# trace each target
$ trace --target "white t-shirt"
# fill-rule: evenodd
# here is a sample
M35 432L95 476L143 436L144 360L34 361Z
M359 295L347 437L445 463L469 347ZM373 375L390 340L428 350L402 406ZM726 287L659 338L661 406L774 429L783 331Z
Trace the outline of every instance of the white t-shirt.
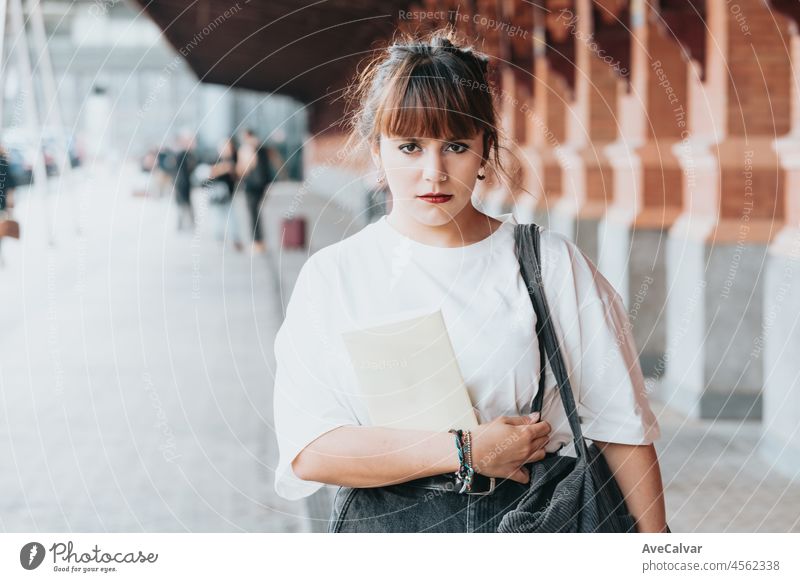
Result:
M340 334L351 329L369 327L404 311L441 311L478 420L485 423L497 417L527 415L537 388L540 370L535 314L518 266L514 245L514 217L510 213L498 218L504 222L490 237L463 247L437 247L419 243L399 233L383 217L352 236L313 254L302 268L274 344L277 366L274 388L274 416L280 457L275 480L277 494L287 499L298 499L316 492L323 484L297 479L290 464L306 445L330 430L343 425L369 425L367 409L359 397L356 376ZM549 305L569 373L585 438L628 444L649 444L660 437L660 429L647 401L644 381L621 297L576 245L560 234L544 229L541 238L542 275ZM547 368L542 417L553 426L547 451L572 450L572 437L551 370Z

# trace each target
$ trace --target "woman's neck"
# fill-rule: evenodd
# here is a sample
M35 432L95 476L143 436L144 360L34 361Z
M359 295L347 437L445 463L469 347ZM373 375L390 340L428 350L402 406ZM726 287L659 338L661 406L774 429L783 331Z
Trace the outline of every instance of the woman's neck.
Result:
M390 213L386 218L390 225L402 234L420 243L433 246L446 247L459 247L479 242L492 234L502 223L498 220L482 213L473 207L463 211L446 224L435 226L423 224L394 212Z

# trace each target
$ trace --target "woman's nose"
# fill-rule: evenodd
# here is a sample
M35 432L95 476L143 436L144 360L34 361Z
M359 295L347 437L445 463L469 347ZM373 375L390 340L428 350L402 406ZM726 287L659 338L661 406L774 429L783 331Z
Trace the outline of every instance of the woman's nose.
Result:
M428 151L424 161L423 176L425 180L433 182L439 182L446 179L446 175L444 166L440 152L436 151ZM431 150L436 150L436 148L431 148Z

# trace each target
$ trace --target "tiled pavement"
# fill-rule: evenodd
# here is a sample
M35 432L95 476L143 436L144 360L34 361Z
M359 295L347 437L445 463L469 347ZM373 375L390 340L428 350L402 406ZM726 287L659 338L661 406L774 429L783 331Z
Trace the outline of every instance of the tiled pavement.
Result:
M24 227L22 242L3 245L7 265L0 277L0 531L304 531L304 505L277 498L271 485L277 455L272 430L271 391L274 366L271 341L282 317L273 263L263 256L252 257L222 249L207 234L209 215L198 213L203 237L175 233L173 211L167 200L133 198L129 192L136 175L126 171L75 180L80 187L61 194L57 247L47 249L41 199L20 196L18 213ZM73 232L74 211L84 228L82 237Z
M0 468L0 531L301 531L320 528L325 514L326 496L316 496L313 504L281 500L271 488L276 454L271 418L272 340L305 252L277 252L278 223L289 208L308 216L312 251L358 229L347 214L290 184L278 187L264 209L272 253L256 257L221 249L207 234L209 215L201 215L201 236L175 233L173 212L167 201L130 197L131 171L82 178L60 198L57 247L46 248L40 201L29 196L18 208L25 229L23 242L5 244L6 268L0 272ZM753 453L759 436L757 423L690 421L657 405L664 435L658 445L673 531L800 531L800 484L769 472L769 464ZM82 237L71 231L76 219L85 226Z
M795 481L773 470L769 462L758 454L757 446L760 436L759 422L725 420L713 422L687 419L664 407L658 403L654 403L662 428L662 437L657 445L665 486L667 509L671 529L676 532L800 532L800 467Z

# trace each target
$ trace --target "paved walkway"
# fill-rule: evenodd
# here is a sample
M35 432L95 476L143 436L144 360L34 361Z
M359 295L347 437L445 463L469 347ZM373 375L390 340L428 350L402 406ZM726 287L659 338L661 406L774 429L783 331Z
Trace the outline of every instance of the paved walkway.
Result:
M5 243L6 268L0 274L0 467L0 531L303 531L323 529L331 488L308 501L286 502L271 489L277 456L272 425L273 339L305 252L278 252L278 222L292 208L308 216L312 251L361 228L334 206L289 184L277 188L266 209L271 254L254 257L223 249L209 236L209 215L199 212L199 236L175 233L173 211L167 200L133 198L130 193L134 170L82 177L53 211L58 217L57 247L46 247L41 198L21 196L18 213L24 228L24 241ZM770 472L768 464L754 453L759 436L758 423L691 421L658 406L664 436L659 445L671 526L676 531L800 531L800 484ZM80 236L72 228L77 222L84 227Z
M305 504L286 502L275 495L271 485L277 457L272 426L273 337L282 318L273 261L222 249L208 234L209 216L199 213L201 236L176 233L174 212L167 200L133 198L130 193L136 172L126 171L79 179L81 188L63 194L61 208L50 207L60 217L55 249L46 247L41 198L20 195L18 214L23 226L23 241L4 244L6 268L0 272L0 521L0 531L305 531ZM83 236L74 234L75 221L83 225Z
M679 532L800 532L800 467L797 480L793 481L773 470L771 464L759 454L757 447L760 436L760 422L725 420L715 422L687 419L658 403L654 403L662 428L662 438L657 444L665 486L666 503L671 530Z

